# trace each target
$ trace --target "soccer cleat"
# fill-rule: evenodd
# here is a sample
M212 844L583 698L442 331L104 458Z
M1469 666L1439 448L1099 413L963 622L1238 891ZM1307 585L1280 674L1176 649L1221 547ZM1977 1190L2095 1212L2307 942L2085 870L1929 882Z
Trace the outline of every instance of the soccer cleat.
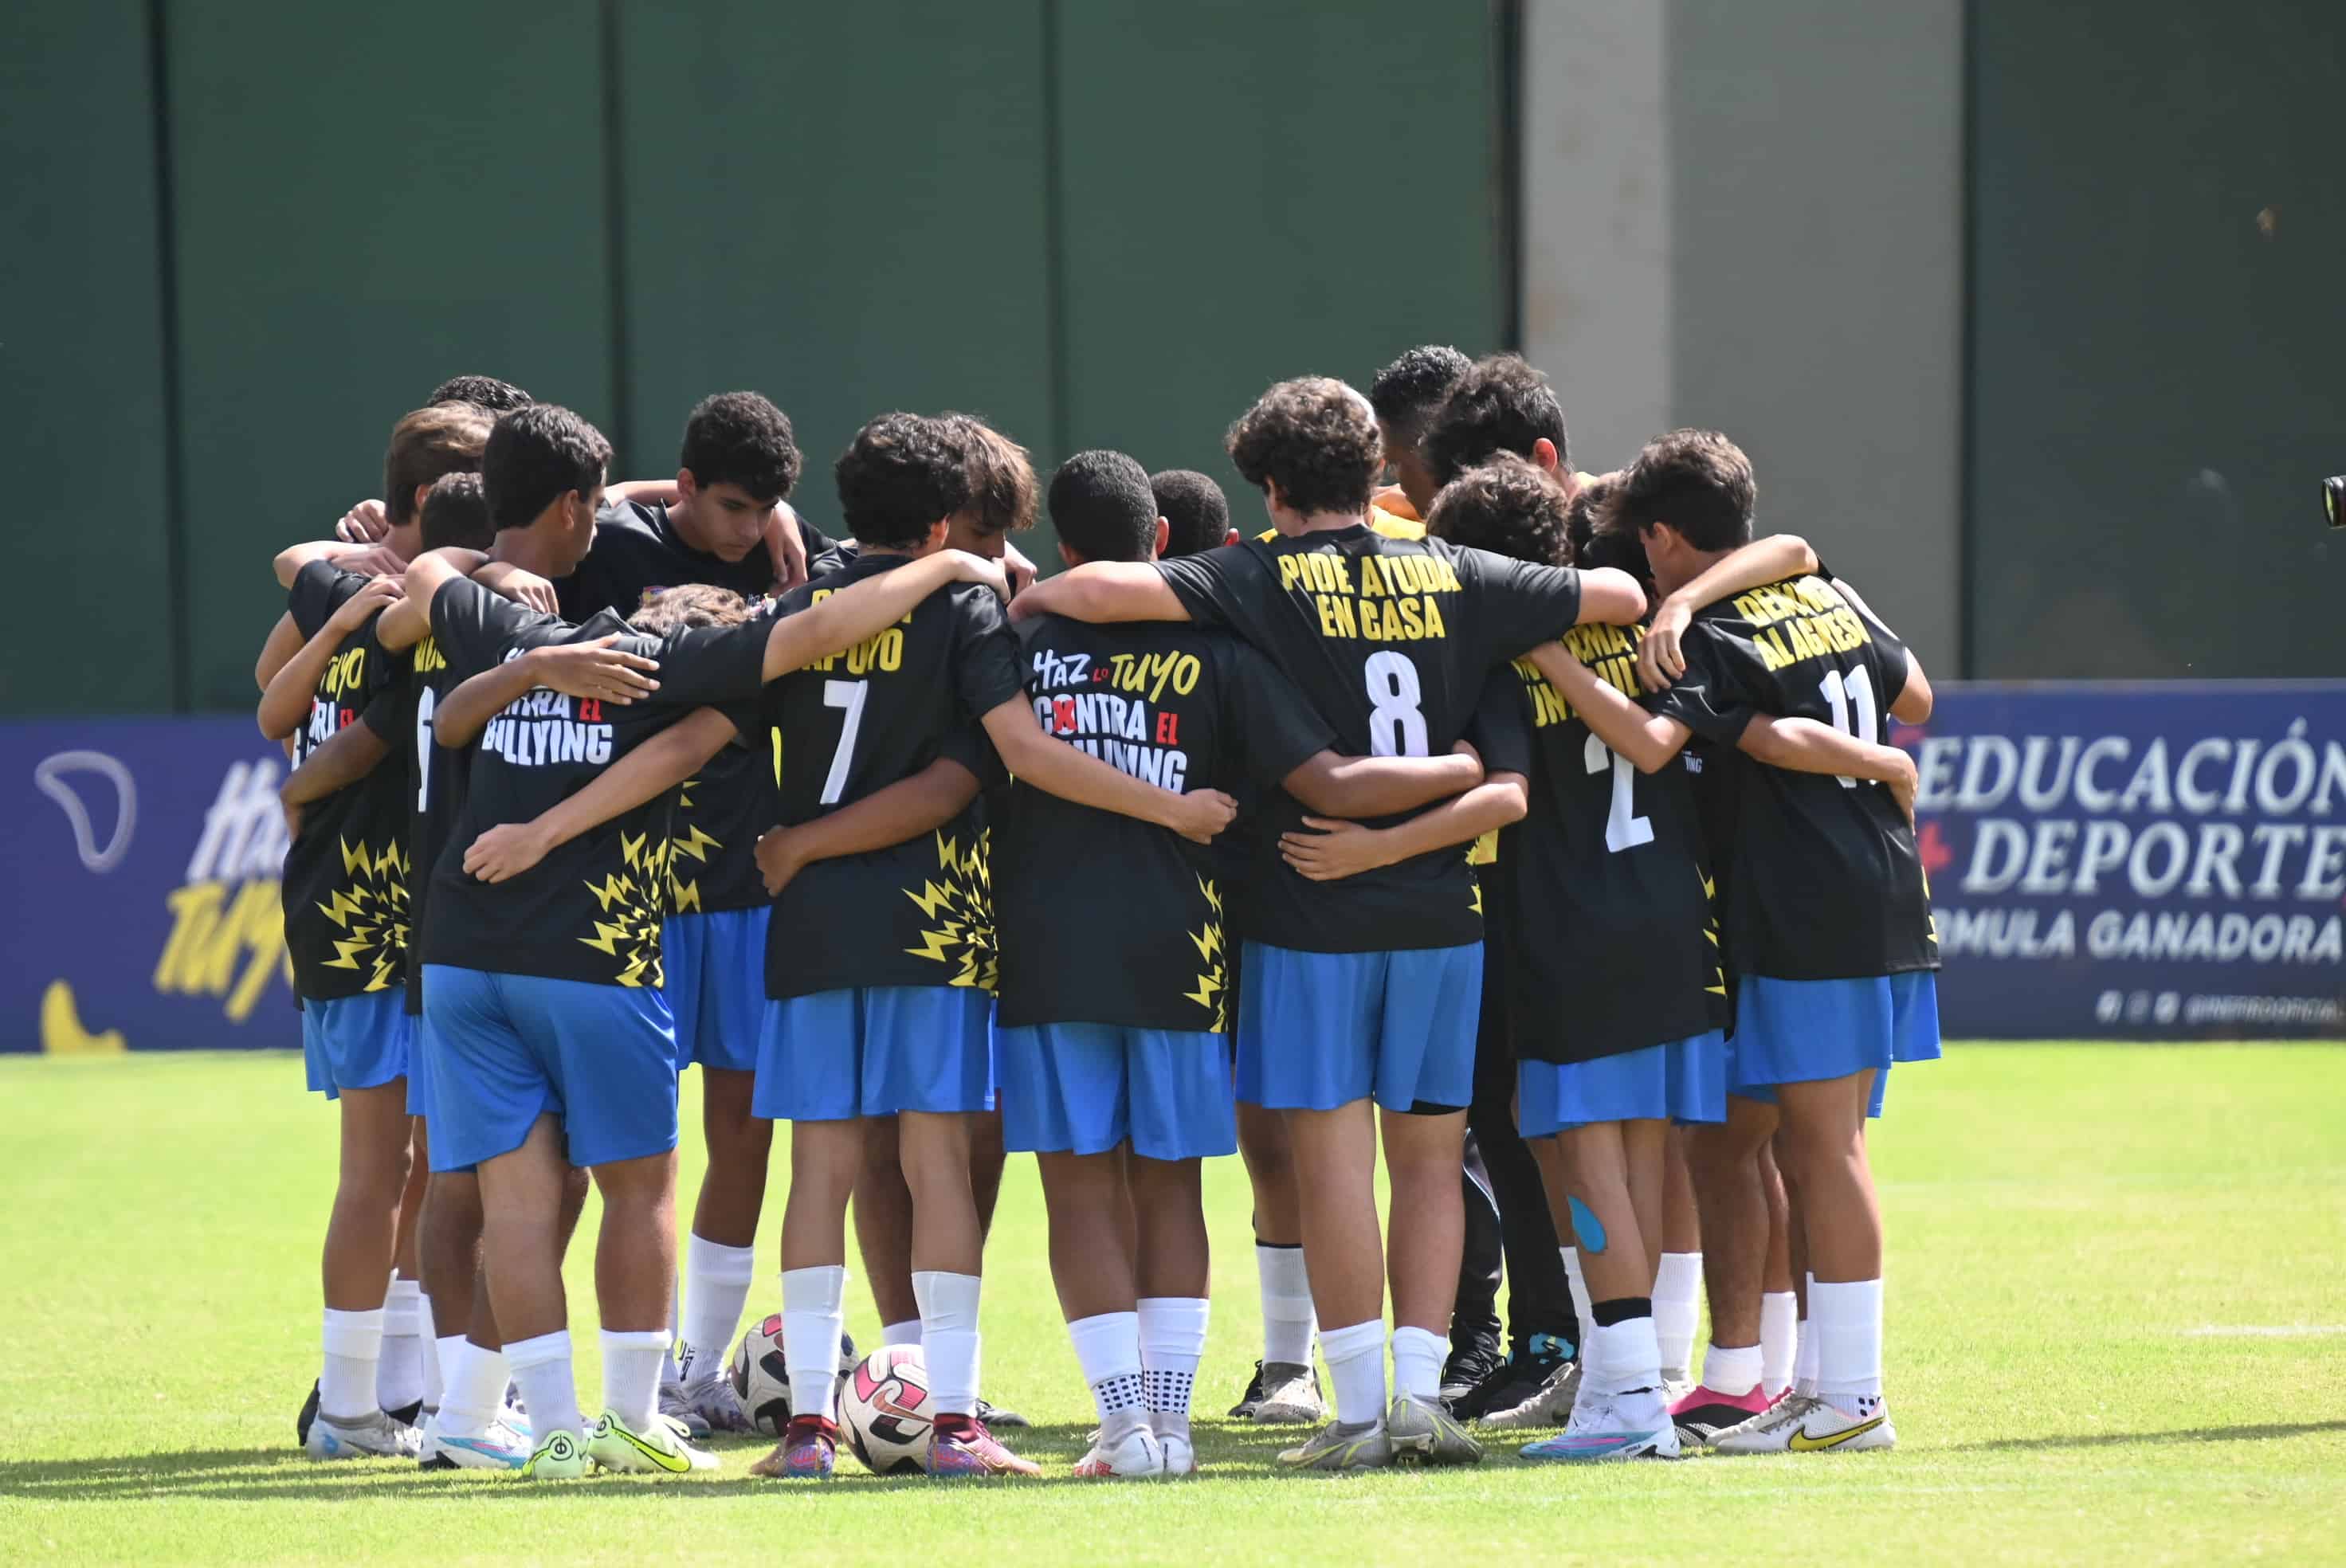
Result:
M1439 1396L1445 1407L1464 1399L1485 1380L1495 1368L1504 1365L1505 1359L1495 1342L1476 1339L1454 1347L1447 1359L1441 1378Z
M1280 1462L1294 1469L1311 1469L1339 1472L1387 1467L1393 1461L1393 1449L1383 1422L1380 1420L1347 1431L1341 1422L1330 1422L1297 1447L1280 1452Z
M681 1400L689 1418L697 1418L705 1432L748 1433L755 1431L755 1424L742 1405L728 1377L715 1374L687 1381L680 1386ZM663 1414L677 1413L667 1410L667 1390L663 1389Z
M1005 1449L980 1421L964 1418L957 1421L949 1418L939 1420L932 1429L927 1470L932 1476L942 1478L977 1477L1039 1477L1040 1467Z
M1395 1464L1467 1464L1480 1461L1484 1453L1482 1446L1440 1402L1404 1394L1394 1397L1383 1420Z
M1745 1394L1731 1395L1698 1384L1693 1390L1673 1402L1670 1413L1682 1443L1697 1447L1707 1446L1719 1434L1766 1411L1773 1402L1756 1386Z
M994 1406L981 1397L977 1401L976 1419L981 1425L987 1427L1000 1426L1008 1429L1022 1429L1030 1426L1028 1419L1019 1413Z
M719 1465L715 1456L693 1447L667 1420L655 1419L642 1433L634 1430L607 1409L586 1439L586 1452L600 1470L628 1473L682 1474L696 1470L716 1470Z
M838 1429L834 1422L820 1416L801 1416L791 1419L781 1440L770 1452L750 1466L750 1474L762 1478L830 1481L835 1473Z
M1536 1400L1557 1373L1567 1368L1572 1360L1566 1342L1554 1335L1535 1333L1464 1398L1451 1402L1452 1413L1463 1420L1484 1419L1499 1411L1512 1411Z
M1259 1425L1314 1425L1327 1420L1328 1412L1314 1369L1297 1363L1265 1363L1262 1371L1262 1390L1250 1418Z
M1229 1419L1252 1420L1263 1394L1264 1378L1264 1363L1259 1359L1254 1364L1253 1371L1240 1399L1228 1412ZM312 1409L314 1405L315 1393L313 1388Z
M1163 1455L1164 1474L1170 1479L1198 1474L1199 1469L1191 1438L1188 1433L1158 1432L1158 1438Z
M520 1471L523 1480L573 1480L586 1477L589 1467L589 1458L581 1434L559 1429L547 1434L537 1445Z
M1113 1445L1096 1441L1073 1469L1076 1476L1089 1479L1156 1479L1166 1473L1166 1453L1156 1434L1145 1425L1131 1429Z
M318 1414L320 1400L320 1383L313 1380L313 1384L297 1417L297 1445L306 1447L311 1427Z
M1607 1397L1595 1397L1574 1411L1571 1422L1561 1435L1521 1447L1520 1457L1533 1461L1589 1462L1648 1458L1675 1459L1682 1456L1679 1440L1660 1389L1647 1388Z
M711 1430L710 1422L695 1410L685 1385L679 1383L663 1382L658 1390L658 1412L662 1419L678 1427L688 1441L708 1437Z
M493 1423L485 1433L477 1435L450 1435L440 1433L436 1417L427 1419L421 1440L419 1468L427 1471L468 1469L507 1471L522 1470L533 1455L528 1436L499 1422Z
M421 1428L425 1410L421 1398L402 1406L385 1411L397 1423Z
M1717 1452L1733 1454L1886 1450L1893 1447L1897 1437L1885 1406L1878 1403L1871 1416L1852 1415L1817 1397L1795 1395L1782 1400L1768 1410L1716 1434L1711 1443Z
M311 1459L331 1460L374 1458L417 1459L422 1437L414 1427L395 1421L385 1413L378 1410L347 1423L321 1413L312 1420L302 1450Z
M1577 1361L1566 1361L1554 1366L1541 1382L1511 1405L1496 1402L1478 1421L1482 1427L1504 1430L1563 1426L1568 1424L1580 1391L1583 1369Z

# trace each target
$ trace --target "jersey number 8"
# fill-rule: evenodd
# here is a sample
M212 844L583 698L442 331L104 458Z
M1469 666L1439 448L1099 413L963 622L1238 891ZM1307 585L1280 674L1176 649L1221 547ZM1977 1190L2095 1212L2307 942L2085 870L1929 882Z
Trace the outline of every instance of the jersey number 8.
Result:
M1371 709L1370 731L1372 756L1428 756L1428 730L1421 709L1422 687L1417 667L1404 656L1390 649L1370 655L1364 662L1364 679Z

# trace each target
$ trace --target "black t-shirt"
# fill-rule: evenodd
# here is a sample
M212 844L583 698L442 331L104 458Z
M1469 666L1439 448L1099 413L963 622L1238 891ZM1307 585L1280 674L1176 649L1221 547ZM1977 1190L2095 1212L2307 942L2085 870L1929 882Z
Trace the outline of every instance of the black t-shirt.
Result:
M775 823L771 763L756 748L764 733L754 724L754 704L744 704L727 710L743 730L682 786L676 801L668 862L670 913L703 913L754 908L769 902L755 859L756 839Z
M571 576L556 584L562 616L577 623L599 609L613 609L623 618L634 615L650 593L671 585L699 585L728 588L751 599L770 592L776 577L770 553L762 540L734 563L689 545L675 527L666 505L625 502L607 506L598 516L592 547ZM799 526L811 562L832 545L818 529L801 520Z
M1435 540L1397 541L1356 527L1248 542L1162 563L1159 569L1195 622L1237 634L1266 655L1300 689L1338 736L1337 749L1350 755L1440 756L1465 733L1491 667L1556 636L1577 619L1580 592L1576 571L1528 564ZM1236 915L1241 934L1282 947L1318 952L1365 952L1461 945L1482 938L1478 891L1464 850L1448 849L1338 881L1312 882L1277 858L1279 833L1300 826L1302 808L1282 793L1271 796L1253 834L1253 875Z
M1488 879L1493 940L1508 943L1504 970L1508 1019L1519 1057L1573 1064L1691 1037L1724 1026L1726 997L1698 810L1683 753L1649 776L1613 752L1534 667L1522 662L1504 672L1508 722L1477 725L1486 769L1529 774L1528 814L1499 837L1499 875ZM1635 654L1640 627L1576 626L1561 639L1573 657L1617 688L1636 696Z
M1731 860L1726 887L1729 955L1738 973L1801 980L1862 977L1937 967L1937 942L1913 831L1888 790L1872 782L1751 765L1732 768ZM1884 738L1890 708L1904 689L1910 667L1906 651L1888 630L1853 609L1824 574L1785 580L1701 610L1682 640L1688 670L1654 707L1726 750L1758 714L1813 718L1872 742Z
M298 995L310 1000L337 999L403 986L407 969L409 871L403 771L387 759L365 777L306 806L283 862L281 888L285 935ZM314 689L308 720L295 734L296 768L343 728L362 721L393 748L401 741L403 678L398 662L374 638L378 612L340 643ZM368 580L318 561L303 567L289 594L289 609L305 639L315 636L333 613Z
M411 866L418 869L409 881L410 943L420 952L429 917L431 876L461 812L471 752L437 747L432 726L436 707L472 671L455 669L442 654L437 637L428 635L405 654L407 671L400 710L401 738L393 744L404 750L411 825ZM596 616L590 631L539 611L494 596L480 611L506 647L525 649L585 636L597 636L625 630L614 616ZM406 1012L422 1013L421 962L408 967Z
M725 628L681 631L659 639L633 634L618 646L659 661L658 692L629 705L611 705L534 688L491 719L473 746L461 818L433 871L432 921L420 946L423 962L498 972L635 986L662 984L659 938L666 892L670 799L650 801L570 840L521 876L493 885L476 881L462 867L464 850L490 826L527 821L576 792L640 743L698 706L742 703L758 692L770 623L763 619ZM469 581L443 586L433 603L433 634L454 672L470 676L517 654L502 599ZM574 637L607 636L607 622L572 628Z
M994 885L1001 951L999 1021L1005 1025L1086 1023L1184 1032L1219 1032L1225 1027L1229 984L1223 894L1200 848L1162 827L1064 799L1016 780L992 816ZM1137 779L1178 792L1212 787L1242 795L1276 793L1284 776L1335 739L1299 691L1258 653L1232 638L1178 624L1092 626L1046 616L1021 626L1028 696L1044 730Z
M996 596L980 585L954 585L933 594L903 620L852 649L818 660L767 686L748 734L779 777L778 822L801 825L920 771L943 754L970 759L969 727L985 713L1021 695L1019 649ZM775 903L768 930L767 994L779 999L849 987L963 985L994 990L995 957L984 824L976 801L933 832L881 850L813 862L800 871ZM906 563L903 555L866 553L856 561L782 597L787 612Z

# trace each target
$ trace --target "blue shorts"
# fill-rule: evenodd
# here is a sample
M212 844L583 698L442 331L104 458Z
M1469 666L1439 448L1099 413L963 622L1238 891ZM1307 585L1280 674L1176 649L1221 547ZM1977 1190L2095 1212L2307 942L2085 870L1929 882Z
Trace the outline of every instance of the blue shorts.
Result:
M428 1029L421 1014L408 1014L413 1033L409 1072L407 1079L407 1110L409 1115L428 1118L430 1115L430 1065L432 1052L428 1040Z
M1481 942L1445 948L1345 953L1302 952L1247 941L1242 952L1237 1069L1237 1099L1266 1108L1329 1110L1369 1097L1389 1111L1463 1109L1471 1104L1484 956Z
M764 1002L752 1105L755 1115L777 1121L832 1121L911 1111L937 1114L974 1113L991 1108L993 995L976 987L913 986L848 988Z
M1888 1070L1893 1063L1933 1061L1941 1054L1934 972L1923 971L1885 976L1810 982L1744 975L1737 981L1737 1024L1729 1053L1729 1092L1761 1103L1775 1103L1778 1084L1835 1079L1870 1069L1875 1074L1870 1115L1880 1116Z
M660 990L426 965L424 1002L432 1057L431 1167L441 1173L458 1171L518 1148L540 1115L560 1117L572 1166L593 1166L669 1152L678 1143L676 1051L670 1013Z
M672 915L663 921L662 954L666 993L674 1019L679 1072L689 1064L738 1072L755 1071L765 995L764 974L770 904L753 908Z
M1728 1052L1722 1032L1713 1031L1680 1042L1663 1044L1568 1065L1525 1060L1518 1064L1518 1115L1521 1135L1526 1139L1544 1137L1584 1125L1643 1119L1713 1123L1724 1121Z
M308 1087L333 1101L344 1091L382 1086L409 1074L414 1037L414 1020L405 1013L403 987L330 1000L304 998L301 1011L303 1044Z
M1235 1110L1228 1044L1222 1033L1177 1032L1088 1023L1059 1023L997 1029L994 1039L1007 1150L1094 1155L1111 1151L1128 1138L1135 1155L1163 1161L1226 1156L1236 1151Z

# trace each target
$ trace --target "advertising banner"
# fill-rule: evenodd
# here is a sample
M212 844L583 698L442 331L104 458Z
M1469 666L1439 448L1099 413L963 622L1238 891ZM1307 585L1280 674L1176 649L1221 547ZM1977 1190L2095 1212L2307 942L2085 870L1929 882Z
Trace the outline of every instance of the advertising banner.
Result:
M2346 963L2341 963L2341 902L2346 901L2346 682L1954 684L1940 688L1931 722L1893 735L1919 763L1918 825L1940 934L1942 1025L1948 1037L2179 1039L2346 1036Z
M0 722L0 889L6 894L0 926L0 1052L77 1052L294 1045L301 1041L283 942L279 874L288 839L276 792L286 773L286 758L244 717Z

